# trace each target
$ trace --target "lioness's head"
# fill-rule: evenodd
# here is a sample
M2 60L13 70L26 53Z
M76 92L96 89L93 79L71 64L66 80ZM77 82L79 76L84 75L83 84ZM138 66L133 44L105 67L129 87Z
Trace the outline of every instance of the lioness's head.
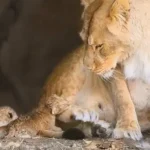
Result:
M127 57L129 52L128 45L129 47L129 41L128 24L127 26L128 21L129 13L128 14L129 7L128 5L123 3L121 0L116 0L111 6L105 8L106 3L108 5L108 1L106 0L106 1L93 15L93 17L90 23L87 39L85 46L85 50L84 65L90 69L91 70L104 77L104 78L108 78L112 76L114 70L117 64ZM118 2L121 1L120 3Z

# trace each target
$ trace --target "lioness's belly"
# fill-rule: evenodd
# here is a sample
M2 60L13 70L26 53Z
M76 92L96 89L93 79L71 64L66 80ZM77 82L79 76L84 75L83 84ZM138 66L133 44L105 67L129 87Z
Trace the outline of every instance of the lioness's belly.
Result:
M75 105L77 105L83 108L83 109L87 109L95 111L99 113L99 119L111 122L115 120L115 113L113 105L112 97L109 90L107 88L104 82L99 76L94 73L90 72L89 71L85 82L82 88L78 93L75 98Z
M124 66L124 70L126 78L131 79L141 79L145 81L146 82L150 83L150 0L131 0L131 14L129 22L130 41L131 47L134 51L134 54L125 62Z
M150 85L145 83L141 80L128 80L128 85L130 93L131 96L134 103L135 107L137 111L144 111L148 110L149 107L150 109Z

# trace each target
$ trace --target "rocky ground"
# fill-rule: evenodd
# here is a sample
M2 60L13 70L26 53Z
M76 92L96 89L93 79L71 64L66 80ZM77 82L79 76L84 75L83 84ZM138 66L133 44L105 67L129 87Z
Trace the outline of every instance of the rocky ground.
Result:
M120 150L125 148L128 149L128 148L124 143L120 141L102 140L97 139L93 140L81 140L77 141L58 139L38 138L36 139L16 139L12 138L14 139L5 139L0 142L0 149L3 150L71 150L84 150L82 149L91 150L99 150L103 149L116 150Z
M75 141L71 140L59 139L39 138L25 139L20 139L14 138L8 139L4 139L0 141L0 150L142 150L143 148L142 149L143 145L145 147L144 150L150 150L150 145L147 143L150 141L150 137L149 139L147 135L146 137L145 142L135 142L131 140L121 141L122 140L102 139L88 139Z

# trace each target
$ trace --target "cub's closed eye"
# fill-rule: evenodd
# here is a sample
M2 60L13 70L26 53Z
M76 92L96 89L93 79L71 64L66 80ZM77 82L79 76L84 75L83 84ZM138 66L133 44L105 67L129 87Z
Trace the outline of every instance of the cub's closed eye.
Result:
M103 44L100 44L95 46L96 49L104 47L103 46Z
M8 117L11 118L13 118L13 114L12 113L8 113Z

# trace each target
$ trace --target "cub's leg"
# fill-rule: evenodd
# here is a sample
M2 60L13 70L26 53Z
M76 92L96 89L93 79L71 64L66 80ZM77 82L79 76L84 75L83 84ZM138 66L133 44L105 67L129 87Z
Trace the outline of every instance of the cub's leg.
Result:
M141 129L140 128L137 118L134 105L132 100L128 89L127 84L121 70L122 69L118 67L116 71L117 71L115 75L111 81L111 86L112 92L114 99L114 107L116 108L117 114L117 121L116 126L113 132L113 137L116 138L121 138L125 137L127 138L131 138L135 140L140 140L142 137Z

